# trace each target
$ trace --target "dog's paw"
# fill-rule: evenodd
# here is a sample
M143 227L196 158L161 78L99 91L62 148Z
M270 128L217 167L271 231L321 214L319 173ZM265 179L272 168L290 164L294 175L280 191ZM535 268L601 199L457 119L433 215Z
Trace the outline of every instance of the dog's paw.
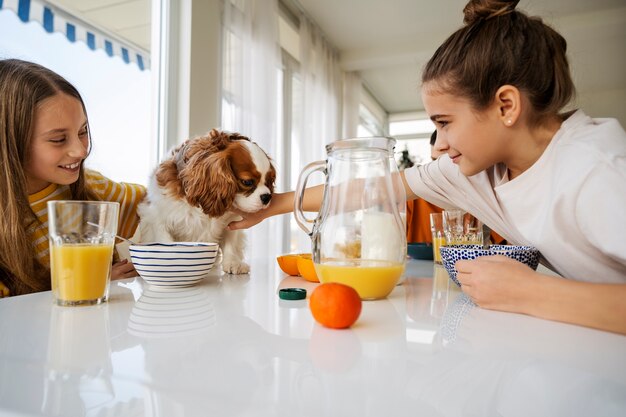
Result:
M229 261L224 261L222 268L224 273L231 274L246 274L250 272L250 267L247 263L243 262Z

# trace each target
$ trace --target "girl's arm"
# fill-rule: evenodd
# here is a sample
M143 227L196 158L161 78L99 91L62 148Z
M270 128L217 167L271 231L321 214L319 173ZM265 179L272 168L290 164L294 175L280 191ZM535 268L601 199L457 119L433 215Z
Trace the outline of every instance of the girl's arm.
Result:
M622 334L626 334L626 284L606 284L582 282L540 274L523 264L503 256L481 257L470 261L457 261L456 266L463 291L479 306L488 309L519 313L546 319L579 325Z
M273 193L270 205L264 209L254 213L238 212L244 218L239 221L231 222L228 227L231 230L246 229L257 224L263 220L272 216L293 212L294 208L294 191L282 193ZM303 207L303 211L319 211L323 197L324 185L319 185L305 189Z
M253 213L238 212L244 218L239 221L232 222L228 226L230 230L246 229L255 225L263 220L272 216L293 212L294 208L294 191L282 193L274 193L270 204L266 209ZM303 202L303 211L319 211L324 193L324 185L319 185L306 189ZM412 191L405 180L404 172L399 172L405 189L407 200L411 200L417 197Z
M406 196L406 200L408 201L416 199L418 197L412 190L408 184L406 180L405 174L404 170L400 172L400 176L403 184Z

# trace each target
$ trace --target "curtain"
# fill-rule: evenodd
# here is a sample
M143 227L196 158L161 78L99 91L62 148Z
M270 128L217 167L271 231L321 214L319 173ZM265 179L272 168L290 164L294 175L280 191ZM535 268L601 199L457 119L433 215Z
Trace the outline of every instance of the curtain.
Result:
M277 0L223 0L223 72L222 129L238 132L246 136L263 148L270 157L275 156L279 146L278 117L278 72L281 64L278 34L278 7ZM279 218L272 218L261 223L246 231L248 240L247 251L247 258L273 257L282 250Z
M359 124L359 108L361 101L362 81L359 73L352 71L344 74L343 103L343 138L352 138L357 137L357 133Z
M300 23L299 29L300 41L300 68L301 92L300 105L296 108L294 118L297 119L291 143L293 162L300 170L310 162L326 159L325 145L341 138L342 132L342 99L343 93L342 72L339 65L338 53L325 39L322 32L302 13L299 17ZM298 251L310 252L311 248L310 237L302 232L292 218L291 223L291 247L296 247ZM321 176L315 175L309 179L308 186L315 185L321 183ZM312 213L307 213L307 217L313 217Z
M286 148L291 150L284 163L291 163L291 171L297 175L304 166L311 162L326 159L325 145L342 137L342 127L343 75L339 65L338 53L325 39L320 30L303 14L299 16L300 56L291 109L284 109L284 117L292 117L292 132L285 132L285 139L290 143L283 143L278 121L282 119L278 112L282 108L278 82L281 65L278 32L278 0L224 0L223 19L224 34L223 39L223 75L222 127L227 130L236 131L248 136L262 147L277 162L279 152ZM248 253L249 257L266 256L270 257L282 252L294 250L309 252L311 247L310 239L295 223L292 215L266 220L247 231L249 240ZM308 185L314 185L321 182L321 176L313 176ZM280 178L281 165L276 165Z
M321 31L303 15L300 18L300 69L303 86L303 97L301 109L301 119L299 139L300 155L300 163L301 167L315 160L325 159L325 145L341 138L342 129L341 125L342 103L342 72L339 66L338 54L330 44L325 40Z

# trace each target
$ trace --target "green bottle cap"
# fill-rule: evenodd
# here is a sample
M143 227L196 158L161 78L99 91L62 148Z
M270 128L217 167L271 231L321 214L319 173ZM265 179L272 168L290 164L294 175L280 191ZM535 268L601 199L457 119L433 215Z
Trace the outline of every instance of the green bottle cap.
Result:
M306 289L300 288L284 288L279 290L279 297L284 300L301 300L306 298L307 293Z

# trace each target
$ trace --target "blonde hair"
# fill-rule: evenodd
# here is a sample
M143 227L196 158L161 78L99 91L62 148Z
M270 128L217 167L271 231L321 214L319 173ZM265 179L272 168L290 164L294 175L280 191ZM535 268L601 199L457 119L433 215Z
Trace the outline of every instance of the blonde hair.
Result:
M422 84L433 80L438 88L469 99L477 110L485 109L493 100L496 92L502 85L513 85L526 94L532 107L532 112L529 116L529 123L538 124L544 119L558 114L571 100L575 92L566 55L567 43L561 35L537 17L531 17L515 9L519 0L470 0L463 10L465 26L453 33L437 50L426 66L422 74Z
M79 100L86 115L84 103L78 91L66 80L52 71L38 64L14 59L0 60L0 236L0 279L9 289L12 296L50 289L50 280L49 267L40 263L36 258L34 248L28 230L39 221L29 205L24 165L28 158L33 134L35 111L42 101L62 92ZM89 200L96 199L94 195L85 188L84 170L81 164L79 179L70 186L72 199Z

